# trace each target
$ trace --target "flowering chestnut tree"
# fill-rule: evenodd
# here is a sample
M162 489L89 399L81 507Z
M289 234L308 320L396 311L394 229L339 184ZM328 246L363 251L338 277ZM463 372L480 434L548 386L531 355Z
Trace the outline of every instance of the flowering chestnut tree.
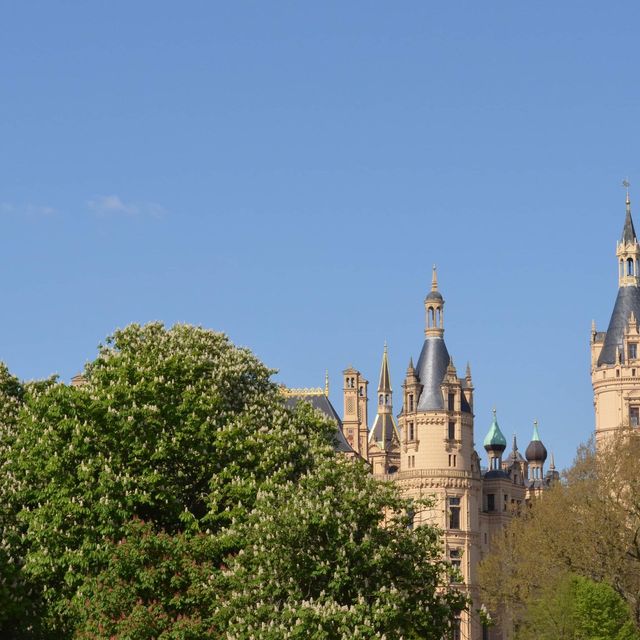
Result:
M68 386L53 380L22 386L5 371L0 371L0 449L4 455L0 467L0 605L6 605L0 627L4 635L44 638L114 638L321 637L436 637L462 603L460 595L445 588L447 567L438 560L437 534L428 527L410 531L403 516L408 507L390 486L374 481L363 465L336 459L332 439L336 427L306 406L288 411L268 369L247 350L234 347L224 335L193 326L152 324L117 330L99 349L98 357L86 367L82 386Z

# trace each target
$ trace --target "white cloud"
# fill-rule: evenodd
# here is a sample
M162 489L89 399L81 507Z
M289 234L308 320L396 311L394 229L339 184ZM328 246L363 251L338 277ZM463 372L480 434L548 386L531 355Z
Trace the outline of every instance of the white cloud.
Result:
M87 202L87 207L95 214L103 216L147 216L158 217L166 213L165 209L161 206L155 203L146 202L140 203L123 201L118 195L106 195L102 196L98 196Z
M10 215L30 217L46 217L54 215L56 213L56 209L52 206L29 203L23 204L16 204L8 202L0 202L0 214L5 215Z

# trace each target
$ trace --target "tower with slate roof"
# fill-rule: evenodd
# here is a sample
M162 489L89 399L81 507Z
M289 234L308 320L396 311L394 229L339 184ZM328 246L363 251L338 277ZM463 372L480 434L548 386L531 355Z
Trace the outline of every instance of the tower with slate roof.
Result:
M632 218L629 194L627 189L625 221L621 237L616 246L616 257L618 277L618 292L609 324L606 332L597 331L593 322L591 334L591 373L594 396L596 445L600 447L610 438L626 428L636 428L640 426L640 333L638 323L640 316L640 249Z
M432 509L416 511L414 525L431 524L443 529L446 554L452 563L459 567L464 583L460 588L477 600L477 584L476 571L480 556L481 473L480 460L474 449L473 420L473 386L469 368L464 377L459 377L444 340L444 299L438 288L437 274L434 266L431 289L424 300L426 318L423 344L415 368L411 360L403 385L403 406L398 418L401 436L400 471L394 476L406 496L418 499L432 497L436 499ZM464 638L481 638L480 619L465 612L460 621L460 636Z
M393 474L398 470L400 463L400 438L397 425L393 415L392 391L390 378L387 347L385 342L382 360L377 395L377 413L368 437L368 453L373 473L377 475Z

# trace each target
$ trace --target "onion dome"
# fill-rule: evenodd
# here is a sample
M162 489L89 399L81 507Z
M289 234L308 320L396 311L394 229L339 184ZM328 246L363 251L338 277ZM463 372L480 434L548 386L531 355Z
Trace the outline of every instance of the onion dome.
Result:
M537 421L534 421L534 427L532 439L526 449L525 454L528 462L545 462L547 458L547 451L539 436L538 429L538 425Z
M493 408L493 420L488 432L484 440L484 447L487 452L503 452L506 448L507 443L505 437L499 427L496 416L496 410Z

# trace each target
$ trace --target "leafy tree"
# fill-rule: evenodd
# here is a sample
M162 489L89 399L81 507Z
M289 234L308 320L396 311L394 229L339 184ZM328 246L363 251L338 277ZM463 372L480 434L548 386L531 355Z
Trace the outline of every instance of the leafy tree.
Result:
M456 589L444 588L452 574L450 565L442 561L438 532L429 526L411 529L409 519L410 502L399 497L396 486L375 480L364 466L345 460L322 463L318 469L304 475L297 481L276 487L268 483L260 492L254 511L242 527L246 532L247 546L230 562L228 578L230 587L227 603L222 613L226 621L227 637L232 640L252 637L270 640L313 637L319 640L362 638L410 639L415 638L441 640L450 622L465 605L465 598ZM386 521L381 520L381 513L387 514Z
M335 426L307 406L288 411L268 369L247 350L235 348L222 334L180 324L168 330L156 323L144 326L132 325L113 334L85 370L83 386L70 387L53 380L24 387L8 376L6 390L16 400L0 436L4 462L0 468L0 490L4 496L0 545L0 566L5 584L13 575L24 588L13 591L14 613L8 613L0 630L6 636L69 638L155 638L184 640L233 634L242 638L251 629L272 626L272 637L327 637L398 637L439 637L463 599L447 586L447 566L438 561L437 533L430 528L408 529L405 514L409 505L398 497L395 489L374 480L361 465L336 459L332 439ZM284 610L290 614L288 627L280 618ZM251 606L246 620L239 613Z
M517 636L518 640L638 640L640 636L635 629L625 602L610 586L604 583L597 583L585 578L567 573L558 581L550 584L528 605L521 627Z
M516 626L524 619L527 610L540 594L551 585L560 583L567 573L578 575L597 583L607 583L625 601L635 626L640 628L640 477L637 472L637 464L640 454L640 436L629 431L596 454L592 444L580 449L574 465L567 473L564 481L542 495L494 541L493 552L481 563L480 576L485 602L505 620L513 620Z

